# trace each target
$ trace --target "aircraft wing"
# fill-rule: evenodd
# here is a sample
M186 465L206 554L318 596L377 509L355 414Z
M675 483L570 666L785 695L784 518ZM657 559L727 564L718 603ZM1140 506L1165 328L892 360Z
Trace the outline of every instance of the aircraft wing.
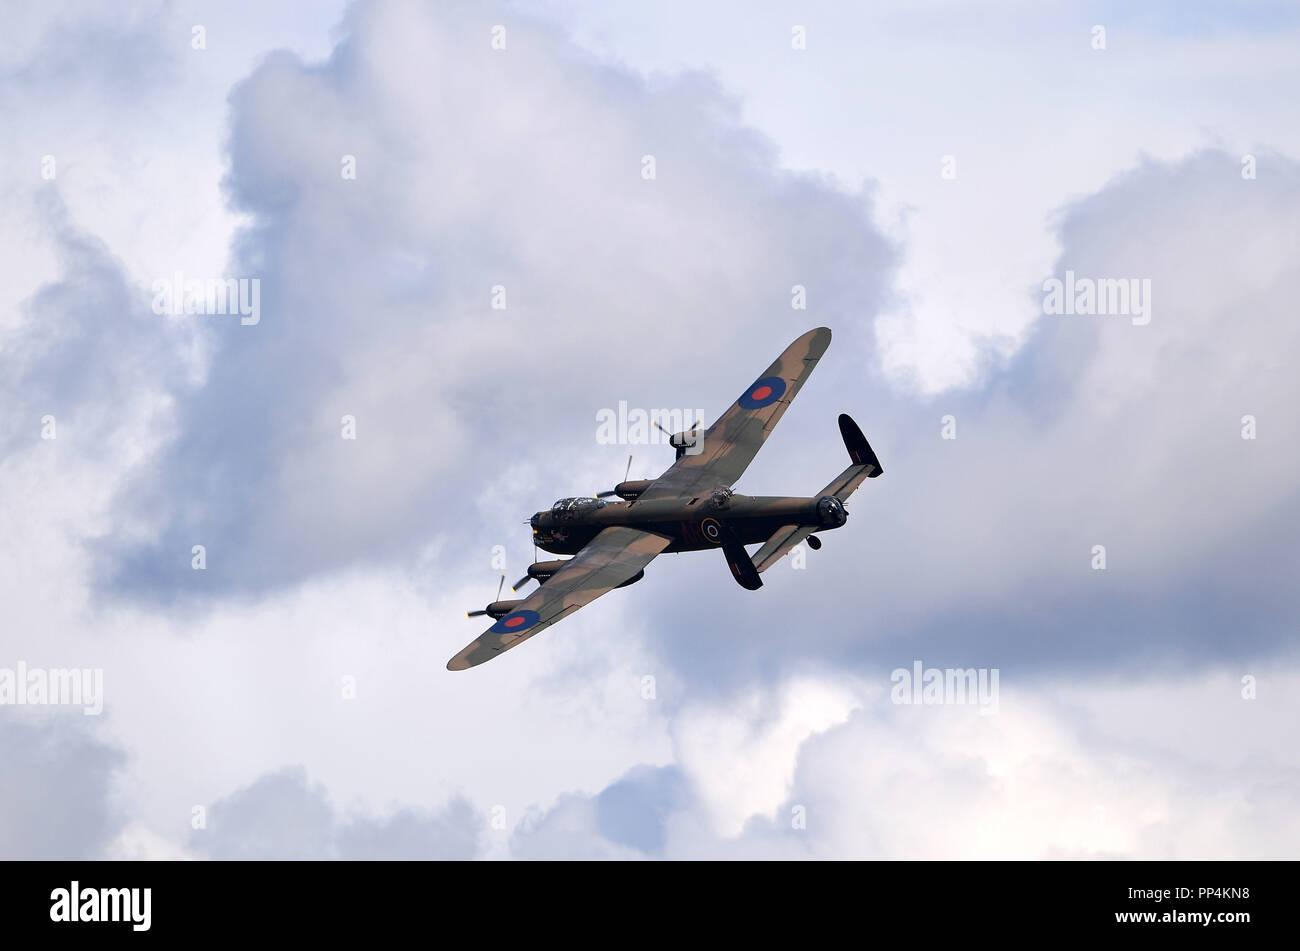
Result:
M624 526L611 526L602 531L513 611L501 618L490 628L451 659L446 666L450 670L462 670L485 662L516 646L636 575L672 542L666 537Z
M703 442L701 452L684 455L637 498L644 499L701 496L717 486L729 486L738 480L788 407L830 343L832 331L823 327L807 332L792 343L777 359L702 436Z

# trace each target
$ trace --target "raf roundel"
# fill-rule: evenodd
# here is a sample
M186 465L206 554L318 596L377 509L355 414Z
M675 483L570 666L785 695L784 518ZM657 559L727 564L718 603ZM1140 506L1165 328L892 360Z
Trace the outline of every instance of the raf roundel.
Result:
M765 407L780 399L785 393L787 386L785 380L778 376L769 376L755 381L738 400L739 405L744 409L753 410Z
M540 620L539 614L531 610L518 610L506 615L498 620L496 624L490 629L490 633L507 634L518 634L535 626Z

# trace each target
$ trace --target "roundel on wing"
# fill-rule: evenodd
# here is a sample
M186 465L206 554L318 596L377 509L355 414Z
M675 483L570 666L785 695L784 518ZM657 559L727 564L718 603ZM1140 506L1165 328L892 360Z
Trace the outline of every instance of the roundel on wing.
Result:
M738 400L739 405L744 409L753 410L767 406L781 398L784 394L787 388L785 380L778 376L768 376L755 381Z
M707 517L701 521L700 526L701 531L705 539L712 544L722 544L723 540L723 528L718 519L711 517Z
M517 610L502 617L489 629L491 633L506 634L517 634L527 630L536 625L540 620L539 614L531 610Z

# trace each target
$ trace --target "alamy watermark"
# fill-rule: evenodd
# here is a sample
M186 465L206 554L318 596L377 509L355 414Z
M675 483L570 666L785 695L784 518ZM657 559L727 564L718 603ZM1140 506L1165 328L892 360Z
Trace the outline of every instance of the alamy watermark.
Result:
M703 431L694 429L703 419L703 410L677 409L655 409L629 408L627 401L619 401L617 409L603 408L596 413L596 442L602 445L638 445L661 444L677 446L679 441L686 455L697 455L703 451ZM683 437L677 441L672 440L674 436Z
M58 923L98 922L113 923L129 923L133 931L142 932L149 931L151 926L151 887L96 888L82 886L78 880L71 880L69 888L57 888L50 892L51 905L49 915L51 921Z
M99 715L103 709L103 670L99 668L56 668L28 667L25 661L18 661L16 668L0 668L0 705L48 705L81 706L86 716Z
M183 272L178 271L170 278L159 278L152 283L153 298L152 311L159 315L172 315L191 314L221 316L239 314L241 325L250 326L260 323L260 278L224 278L186 279Z
M978 705L980 715L996 714L998 710L1000 669L996 668L925 668L921 660L915 660L911 669L897 668L891 673L891 701L895 704L940 705Z
M1057 278L1050 278L1043 282L1043 313L1050 315L1114 316L1129 316L1133 325L1144 326L1151 320L1151 278L1078 278L1073 270L1066 270L1064 282Z

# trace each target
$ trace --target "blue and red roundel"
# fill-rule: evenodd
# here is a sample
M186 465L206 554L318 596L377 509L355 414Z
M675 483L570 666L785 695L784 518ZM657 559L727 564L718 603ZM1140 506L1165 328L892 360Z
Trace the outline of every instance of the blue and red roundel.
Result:
M769 405L778 400L783 396L787 388L785 380L777 376L768 376L760 379L753 383L739 399L738 403L742 408L750 410L758 409Z
M502 617L488 630L492 633L505 634L517 634L527 630L534 626L541 620L537 612L525 609L512 612Z

